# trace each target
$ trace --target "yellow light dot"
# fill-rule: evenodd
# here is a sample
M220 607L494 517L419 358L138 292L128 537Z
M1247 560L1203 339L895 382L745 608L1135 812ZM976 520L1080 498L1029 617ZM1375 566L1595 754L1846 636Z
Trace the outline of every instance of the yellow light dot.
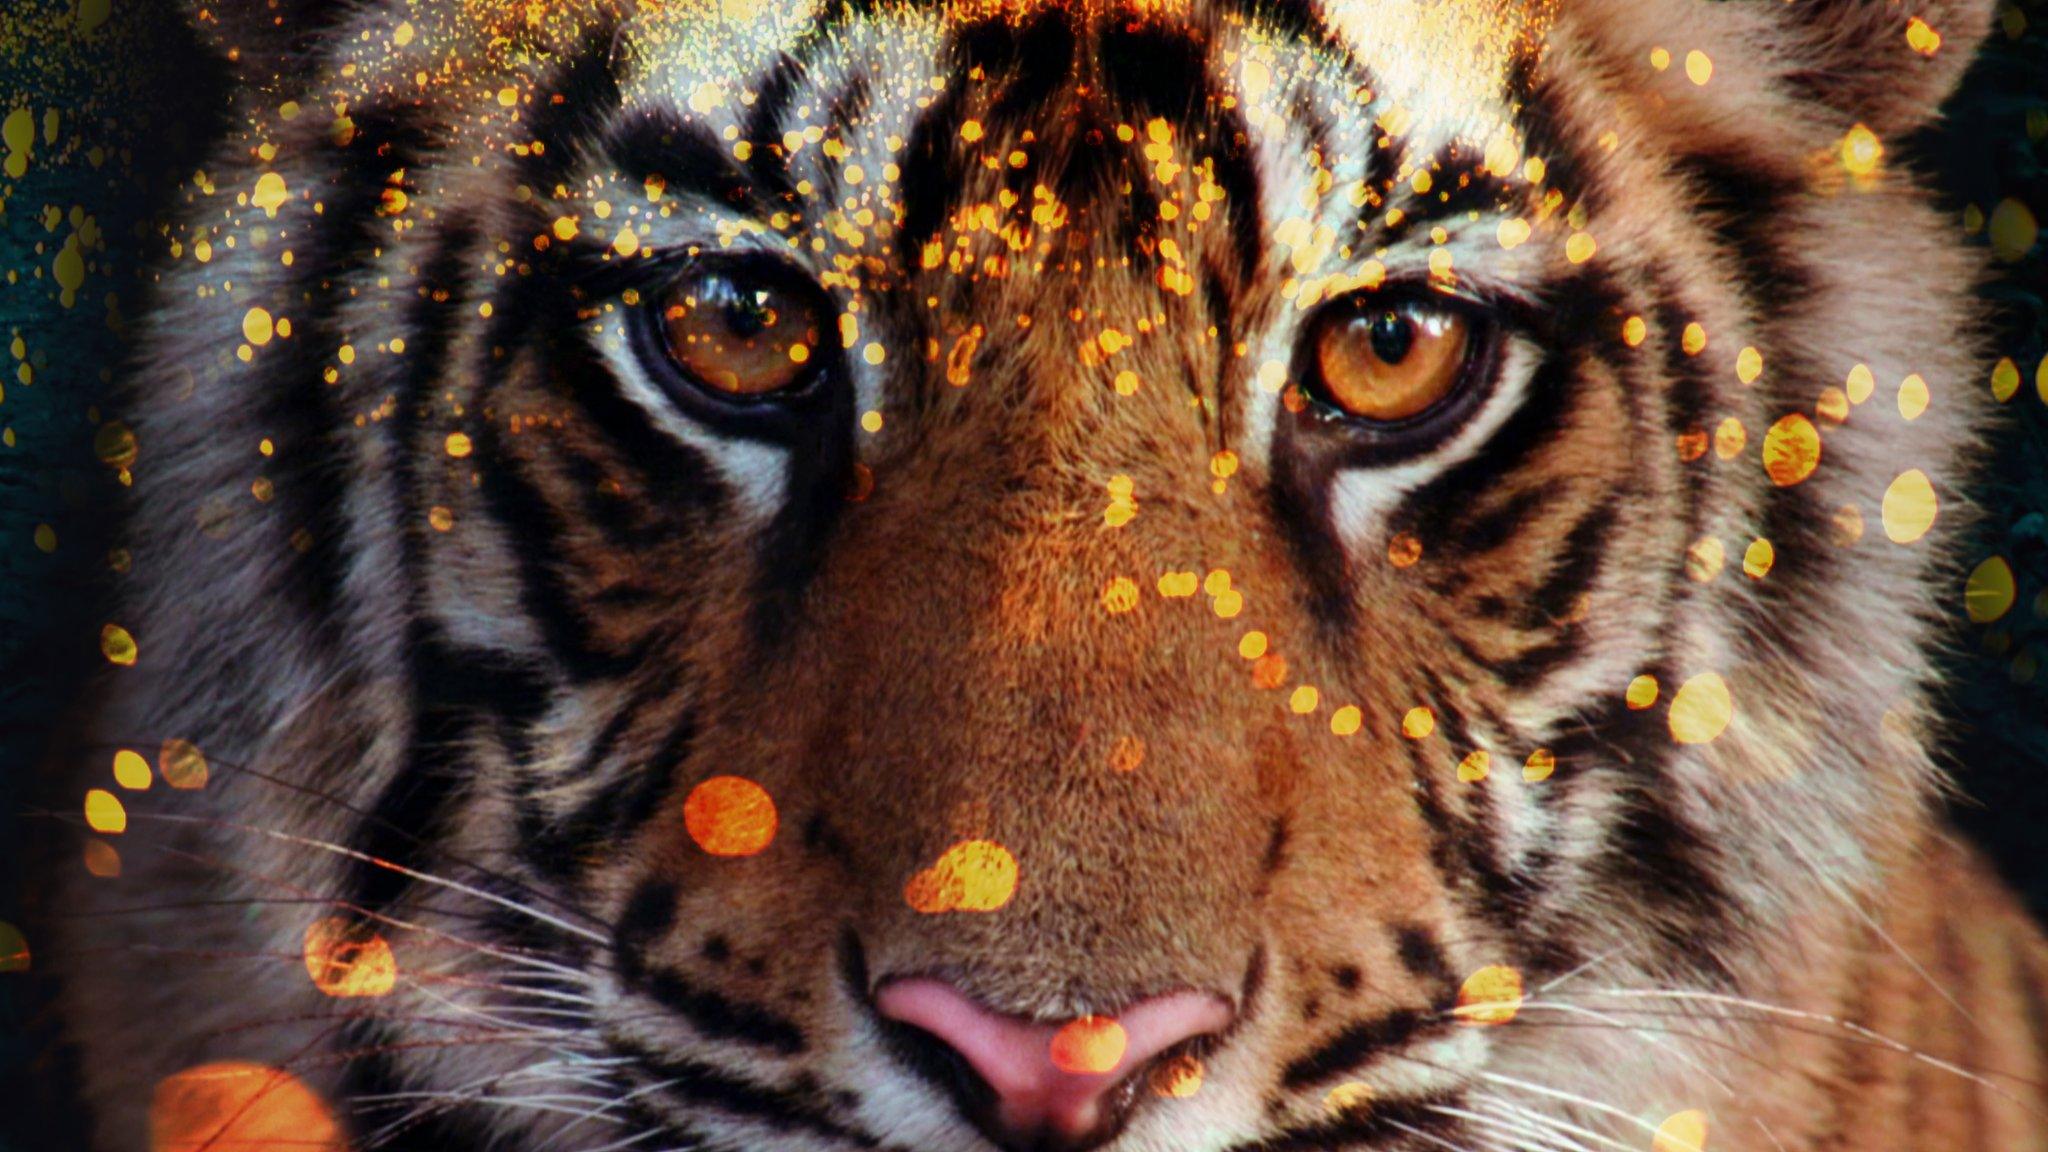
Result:
M1461 984L1453 1014L1458 1023L1470 1025L1499 1025L1510 1022L1519 1011L1523 1000L1523 981L1518 969L1503 965L1490 965L1475 972Z
M1877 170L1882 160L1884 149L1876 134L1867 127L1859 123L1852 127L1843 137L1839 150L1843 166L1852 176L1867 177Z
M961 124L960 137L969 144L981 140L985 134L982 124L978 120L970 119Z
M1524 781L1532 783L1544 781L1554 774L1556 762L1554 753L1547 749L1540 748L1531 752L1525 761L1523 768Z
M1412 740L1422 740L1432 734L1435 728L1435 720L1432 710L1426 706L1417 706L1405 712L1401 725L1403 735Z
M1682 350L1690 356L1699 354L1707 345L1707 334L1703 326L1696 322L1688 322L1682 331L1681 344Z
M1852 404L1861 404L1870 398L1875 388L1875 377L1867 365L1859 363L1852 367L1847 377L1845 386L1848 397Z
M884 425L883 413L876 410L870 410L863 413L860 419L860 425L863 430L871 434L879 432Z
M579 223L575 217L566 215L554 219L552 226L552 231L555 238L565 242L573 239L579 234Z
M1531 226L1527 221L1520 218L1509 218L1501 221L1497 229L1497 239L1500 246L1504 249L1512 250L1527 240L1531 232Z
M1371 1086L1359 1081L1347 1081L1331 1089L1324 1095L1323 1106L1326 1114L1333 1119L1340 1119L1348 1115L1363 1112L1371 1107L1375 1094Z
M1688 1110L1676 1113L1666 1118L1656 1129L1653 1138L1652 1152L1707 1152L1708 1117L1704 1111Z
M1338 736L1349 736L1358 732L1362 726L1362 711L1357 705L1345 705L1336 710L1332 715L1330 726L1332 733Z
M1821 441L1816 426L1802 413L1791 413L1777 420L1766 433L1762 448L1763 467L1775 486L1784 487L1796 485L1807 479L1816 470L1821 454Z
M1123 614L1134 610L1139 604L1140 594L1137 584L1127 577L1119 576L1107 582L1100 598L1103 609L1112 614Z
M2044 404L2048 402L2048 356L2044 356L2036 370L2035 378L2037 393Z
M879 365L884 362L886 355L883 345L877 342L869 342L863 350L863 360L870 365Z
M1969 619L1974 623L1985 624L1995 622L2009 612L2016 599L2015 575L2010 565L2003 557L1993 556L1979 563L1968 576L1965 589L1965 604Z
M107 835L115 835L124 832L127 826L127 814L120 800L111 792L101 789L94 789L87 792L84 804L84 813L87 824L95 831Z
M686 832L707 854L723 857L753 856L767 849L776 834L778 819L775 804L766 790L749 779L730 775L712 777L696 785L685 799L684 812Z
M1769 540L1758 538L1752 541L1745 550L1742 565L1745 575L1753 579L1762 579L1768 574L1775 562L1775 549Z
M1916 16L1909 19L1905 36L1908 44L1913 50L1923 55L1932 56L1940 47L1942 38L1938 32L1922 19Z
M1653 675L1641 674L1632 679L1625 690L1625 702L1629 709L1639 711L1653 706L1659 697L1659 683Z
M470 455L473 449L471 438L466 434L460 431L451 433L446 437L444 446L447 454L455 458L464 458Z
M2015 262L2024 258L2034 246L2040 231L2038 222L2030 208L2022 201L2012 198L2005 198L1993 210L1989 220L1988 233L1994 257L2003 262Z
M1223 619L1232 619L1242 611L1243 600L1241 593L1234 589L1228 589L1215 596L1213 607L1215 615Z
M1886 534L1894 543L1909 544L1919 540L1930 530L1938 515L1938 500L1930 478L1920 469L1912 469L1897 476L1888 487L1882 500L1881 515Z
M1736 372L1739 380L1746 385L1752 384L1760 376L1763 366L1762 354L1752 346L1746 346L1738 354L1736 364Z
M1725 562L1725 550L1719 539L1714 537L1704 537L1693 544L1687 551L1685 566L1688 576L1696 582L1708 583L1718 576Z
M1650 65L1659 72L1667 70L1671 63L1671 56L1668 50L1660 46L1652 49L1649 55Z
M117 784L124 789L138 791L147 790L153 782L153 776L146 759L134 750L120 749L114 756L112 765L113 775Z
M613 242L614 249L621 257L630 257L640 250L640 242L638 237L630 227L620 229Z
M258 178L250 202L254 206L264 211L269 218L274 218L278 210L288 201L288 190L284 177L274 172L266 172Z
M1153 1091L1159 1095L1177 1099L1185 1099L1194 1096L1201 1088L1204 1078L1204 1072L1200 1060L1192 1055L1181 1055L1156 1068L1150 1078ZM4 970L4 959L0 959L0 970Z
M1486 779L1490 771L1490 753L1483 749L1477 749L1467 754L1460 762L1457 768L1457 776L1460 782L1471 783Z
M1245 634L1240 640L1238 647L1239 656L1247 660L1254 660L1264 655L1269 649L1269 640L1265 633L1254 630Z
M1732 460L1741 453L1746 444L1747 434L1740 420L1733 417L1725 418L1717 427L1714 436L1714 448L1717 455L1724 460Z
M502 88L497 92L496 99L500 106L509 108L515 106L518 101L518 94L515 88L508 86Z
M1991 381L1994 398L2001 403L2009 401L2018 391L2021 381L2021 375L2017 365L2009 356L1999 360L1993 371Z
M1640 346L1647 337L1647 324L1640 315L1632 315L1623 324L1623 338L1626 345L1632 348Z
M1721 735L1733 718L1732 698L1725 681L1719 674L1709 672L1696 675L1682 684L1672 698L1668 723L1675 741L1688 745L1709 743Z
M1581 264L1591 259L1597 249L1597 245L1591 233L1581 231L1574 233L1568 238L1565 249L1568 260L1574 264Z
M260 347L267 344L273 337L274 327L271 315L265 308L253 307L246 312L242 322L242 333L249 344Z
M1698 86L1705 86L1712 77L1713 67L1711 59L1705 52L1696 49L1688 52L1685 61L1686 74L1691 82Z
M1319 692L1314 686L1302 685L1296 688L1290 696L1289 703L1290 710L1297 714L1307 714L1316 711L1319 701Z
M430 508L428 518L431 527L435 530L441 532L449 531L453 526L455 517L450 509L444 506L437 505Z
M47 524L39 524L34 530L32 535L35 546L38 550L47 554L55 552L57 545L57 537L53 528Z
M131 666L136 663L139 653L135 639L126 629L116 624L108 623L101 629L100 642L102 654L111 663L118 666Z
M1210 459L1210 473L1218 479L1227 479L1237 472L1240 460L1234 451L1225 450L1217 453Z
M1018 862L1006 847L991 840L971 840L953 844L931 868L920 870L905 885L904 896L911 909L924 915L951 912L993 912L1008 904L1014 896L1019 876Z
M1908 376L1901 383L1897 397L1897 406L1902 417L1909 421L1916 419L1925 412L1930 402L1930 394L1928 386L1923 377L1916 373Z

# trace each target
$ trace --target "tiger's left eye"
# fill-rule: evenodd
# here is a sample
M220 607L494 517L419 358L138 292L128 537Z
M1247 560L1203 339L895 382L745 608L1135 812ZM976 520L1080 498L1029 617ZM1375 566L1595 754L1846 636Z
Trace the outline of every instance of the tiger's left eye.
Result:
M735 397L763 397L796 389L812 376L825 322L815 301L771 278L751 276L741 270L706 270L673 284L659 302L661 331L670 360L701 388Z
M1337 309L1320 320L1312 337L1313 362L1322 399L1348 415L1376 423L1398 423L1424 414L1451 396L1464 377L1472 341L1469 321L1459 311L1419 303Z

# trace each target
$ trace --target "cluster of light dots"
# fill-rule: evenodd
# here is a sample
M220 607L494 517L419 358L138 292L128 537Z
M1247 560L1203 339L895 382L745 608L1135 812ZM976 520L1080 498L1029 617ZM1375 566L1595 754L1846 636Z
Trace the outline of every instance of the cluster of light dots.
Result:
M113 879L121 874L121 854L105 837L119 837L129 829L129 813L120 793L147 792L159 776L170 789L189 791L204 788L208 778L207 760L196 746L182 739L169 739L160 746L155 773L146 757L131 748L117 749L111 761L111 780L118 790L97 787L86 790L81 811L88 828L102 838L88 839L84 851L84 864L89 873L103 879Z

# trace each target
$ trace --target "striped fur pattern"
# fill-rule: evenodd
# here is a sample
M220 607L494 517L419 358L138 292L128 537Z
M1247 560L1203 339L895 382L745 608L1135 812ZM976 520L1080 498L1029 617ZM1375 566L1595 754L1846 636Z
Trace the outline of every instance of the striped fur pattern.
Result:
M1978 417L1972 268L1897 146L1933 114L1990 17L1983 0L956 0L220 3L197 13L242 77L237 128L189 192L133 383L137 462L127 612L144 657L112 678L96 735L120 745L192 739L215 766L206 789L133 794L122 878L78 883L68 1003L104 1148L142 1148L152 1084L207 1059L289 1067L346 1116L356 1148L985 1150L959 1070L875 1017L868 995L884 977L939 972L1010 1014L1058 1020L1189 987L1230 997L1238 1023L1199 1049L1200 1089L1178 1098L1137 1083L1115 1150L1648 1148L1668 1115L1704 1111L1714 1149L2044 1149L2038 936L1936 817L1929 649ZM843 317L815 403L751 423L715 417L662 383L633 318L682 268L743 254L813 278ZM1299 334L1320 300L1405 287L1445 293L1495 318L1497 367L1450 435L1398 454L1302 399ZM369 1001L323 997L298 957L309 921L343 914L392 943L399 985ZM905 882L961 839L998 841L1018 863L1015 897L993 913L913 911ZM742 775L774 797L780 831L757 856L711 857L686 832L683 798L714 775ZM1814 417L1823 459L1804 483L1775 486L1761 462L1765 430L1792 411ZM1709 672L1727 684L1734 718L1710 743L1673 740L1672 694ZM1880 508L1906 468L1931 476L1943 511L1927 538L1893 544ZM1488 1028L1455 1013L1461 983L1490 964L1521 974L1520 1013ZM1847 172L1842 141L1861 124L1889 149L1873 173ZM1914 420L1893 403L1909 373L1932 391ZM1945 38L1931 58L1906 46L1908 16ZM1876 396L1823 398L1864 364ZM1112 482L1128 484L1137 515L1107 524ZM1775 554L1762 579L1739 571L1756 538ZM1623 699L1639 675L1661 686L1649 708Z

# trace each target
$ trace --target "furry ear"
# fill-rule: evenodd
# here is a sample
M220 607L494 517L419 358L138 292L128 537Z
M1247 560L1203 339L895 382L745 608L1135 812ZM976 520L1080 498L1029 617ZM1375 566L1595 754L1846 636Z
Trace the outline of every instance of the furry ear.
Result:
M230 62L240 83L264 89L282 88L293 73L295 62L306 53L319 34L344 22L358 6L341 0L186 0L191 22L203 39Z
M1754 0L1775 10L1787 36L1788 83L1887 138L1907 132L1932 119L1958 82L1991 26L1996 0Z

